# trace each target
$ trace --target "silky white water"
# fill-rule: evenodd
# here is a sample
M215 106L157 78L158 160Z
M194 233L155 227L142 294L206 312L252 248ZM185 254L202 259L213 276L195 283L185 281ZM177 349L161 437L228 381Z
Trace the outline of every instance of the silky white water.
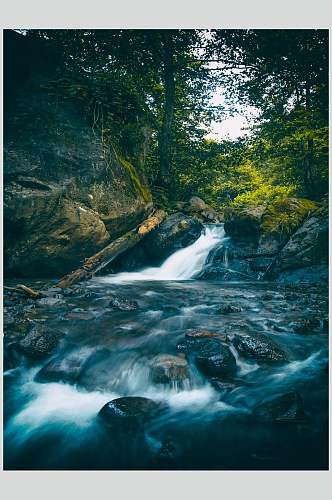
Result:
M98 282L109 283L118 283L134 281L154 281L183 280L189 280L193 278L202 270L210 251L229 237L225 237L224 227L221 223L220 225L206 226L200 237L192 244L175 252L169 257L165 261L160 267L150 267L138 272L125 272L110 276L97 278Z

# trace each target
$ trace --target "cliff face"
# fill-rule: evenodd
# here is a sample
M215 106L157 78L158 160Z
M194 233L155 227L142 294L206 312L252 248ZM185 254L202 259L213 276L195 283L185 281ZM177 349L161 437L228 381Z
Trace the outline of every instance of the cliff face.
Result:
M135 226L144 219L151 208L151 197L142 168L145 144L137 154L137 159L129 158L103 137L100 128L94 126L81 99L67 98L50 90L50 83L61 75L61 57L49 52L41 42L33 42L7 29L4 36L4 91L4 216L5 274L19 276L58 276L78 266L84 259L97 251L113 239Z

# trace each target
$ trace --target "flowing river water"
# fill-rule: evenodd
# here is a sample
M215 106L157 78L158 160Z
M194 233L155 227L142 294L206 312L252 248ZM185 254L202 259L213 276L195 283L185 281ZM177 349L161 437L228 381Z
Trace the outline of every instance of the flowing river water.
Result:
M63 360L62 377L42 377L49 360L31 363L23 354L18 367L6 371L4 375L4 464L7 469L325 469L328 465L328 337L324 321L327 301L326 289L307 285L295 287L265 282L231 282L201 281L194 278L203 268L210 251L222 244L225 237L222 225L207 226L199 239L191 245L174 253L161 266L136 272L97 277L70 294L40 301L29 313L32 322L62 331L63 337L54 357ZM212 377L202 373L192 357L188 355L189 377L167 383L157 383L151 379L151 362L160 354L185 357L177 348L191 329L207 330L228 337L227 344L236 361L236 368L231 377ZM165 405L165 411L147 423L143 429L122 431L105 426L98 413L107 402L125 396L146 397ZM253 336L265 334L287 354L287 359L279 363L268 363L259 358L244 356L232 341L233 335L249 334ZM257 418L256 406L284 394L299 394L304 407L300 418L294 418L291 409L285 419L276 418L272 410L265 419ZM132 310L114 310L109 302L120 295L123 300L136 301L137 307ZM307 332L297 333L292 326L306 315L318 317Z

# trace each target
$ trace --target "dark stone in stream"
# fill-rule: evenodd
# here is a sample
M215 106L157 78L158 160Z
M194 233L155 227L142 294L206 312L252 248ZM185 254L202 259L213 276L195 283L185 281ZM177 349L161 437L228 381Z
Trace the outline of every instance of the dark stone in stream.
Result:
M235 334L233 341L234 345L240 354L247 357L269 362L287 361L287 354L282 350L280 346L263 334L255 333L257 334Z
M152 361L150 374L153 382L159 384L180 383L190 378L189 369L187 361L183 357L179 356L167 355L168 354L158 356Z
M305 318L297 320L291 323L290 326L293 330L295 333L300 334L306 335L307 334L311 334L316 333L312 330L316 330L320 327L320 322L319 318L315 317L311 317L309 318Z
M306 421L306 416L304 411L303 400L300 394L296 390L288 393L275 397L260 404L255 407L252 414L255 419L262 422L301 423Z
M117 296L113 296L115 297L112 297L109 303L109 305L113 310L126 311L133 311L137 309L138 308L138 304L136 301L130 300L124 297Z
M122 430L134 430L142 428L147 422L159 416L166 408L165 404L143 397L131 397L123 397L115 399L105 404L99 412L98 416L102 419L107 426Z
M63 334L63 333L49 328L44 326L37 326L26 335L18 344L18 349L28 356L37 359L46 357L51 355L58 345Z
M177 349L186 352L188 356L192 356L197 367L202 373L208 376L215 376L215 377L233 374L236 370L236 361L228 346L226 345L218 339L214 338L198 339L186 339L177 345Z
M237 313L242 311L243 309L239 306L232 304L228 304L223 306L217 311L221 314L224 314Z

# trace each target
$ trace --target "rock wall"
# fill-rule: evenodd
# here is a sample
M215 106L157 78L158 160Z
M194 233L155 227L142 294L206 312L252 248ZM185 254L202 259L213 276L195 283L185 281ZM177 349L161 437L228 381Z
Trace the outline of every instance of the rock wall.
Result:
M326 204L306 219L281 250L274 261L269 274L278 281L283 282L293 282L302 281L319 282L328 280L328 206Z
M310 200L290 198L273 203L269 207L262 206L251 209L236 210L226 214L225 231L230 238L210 254L205 268L201 274L200 279L214 279L230 281L263 279L289 283L303 282L322 283L328 281L328 207L327 202L323 202L321 207L317 207Z
M59 276L78 266L83 260L123 233L134 227L146 217L152 207L150 191L145 178L141 159L145 155L138 153L136 159L128 158L108 141L106 142L99 129L94 127L81 99L67 98L50 91L49 84L58 78L62 70L61 55L51 52L40 42L29 40L11 30L4 31L4 248L5 274L19 277L38 276L42 277Z

